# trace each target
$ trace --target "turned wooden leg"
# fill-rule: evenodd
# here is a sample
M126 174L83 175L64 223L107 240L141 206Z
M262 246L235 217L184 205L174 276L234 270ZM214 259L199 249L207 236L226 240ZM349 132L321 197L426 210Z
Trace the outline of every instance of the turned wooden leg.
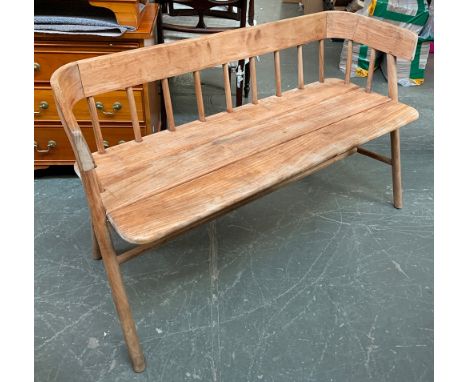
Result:
M96 227L95 232L108 278L114 303L119 317L123 333L132 363L135 372L142 372L145 368L145 362L143 353L141 348L134 321L132 317L130 306L128 301L115 251L113 247L107 228L104 223L101 227Z
M391 143L392 165L393 193L394 203L395 208L401 209L403 205L402 196L401 166L400 153L400 139L399 130L394 130L396 131L391 132Z

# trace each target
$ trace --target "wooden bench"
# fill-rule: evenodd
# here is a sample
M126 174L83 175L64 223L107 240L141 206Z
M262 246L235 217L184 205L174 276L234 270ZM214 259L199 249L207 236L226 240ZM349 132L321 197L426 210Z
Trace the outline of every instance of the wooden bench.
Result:
M94 236L94 257L103 259L115 303L134 370L139 372L145 369L144 358L120 273L120 265L146 250L240 205L357 152L392 165L394 202L396 208L402 207L399 128L417 119L418 111L398 102L395 57L412 59L417 41L415 33L370 18L343 12L323 12L244 29L220 33L200 38L97 57L67 64L55 72L51 80L58 111L76 157L76 166L81 178L89 205ZM378 49L388 55L388 96L372 93L372 59L366 88L362 89L350 82L352 47L350 42L345 79L325 79L324 42L328 38L341 38L370 46L373 58ZM118 89L126 89L133 119L135 140L105 149L93 96ZM132 88L137 85L161 79L169 129L149 136L141 137ZM175 127L168 78L193 72L199 120ZM224 64L224 80L227 112L205 117L200 78L200 70ZM250 57L252 89L252 103L233 109L227 63ZM274 53L276 95L258 100L255 56ZM285 92L281 91L280 50L297 46L298 68L298 88ZM94 127L96 152L92 154L73 113L73 104L86 97ZM319 41L318 83L304 84L303 45ZM363 144L387 133L391 134L391 158L360 148ZM123 254L116 254L111 241L109 225L125 240L138 245Z

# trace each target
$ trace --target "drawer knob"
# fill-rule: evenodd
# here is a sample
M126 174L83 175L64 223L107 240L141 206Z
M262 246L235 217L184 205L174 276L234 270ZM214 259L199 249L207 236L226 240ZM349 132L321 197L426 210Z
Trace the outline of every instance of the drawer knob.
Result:
M106 111L103 103L98 101L97 103L96 101L96 108L103 114L109 116L115 115L116 113L122 109L122 104L119 102L115 102L112 106L113 111Z
M36 72L40 71L41 66L38 62L34 62L34 71Z
M49 151L57 146L56 142L53 140L49 140L47 145L47 149L39 149L38 143L35 140L34 143L34 147L36 151L36 152L41 153L48 153Z
M110 146L109 142L107 140L103 140L103 145L105 149L109 148Z
M118 144L122 144L126 142L125 140L120 140L119 139Z
M41 101L39 104L39 109L41 110L37 111L34 111L35 116L36 115L41 114L42 111L47 110L49 106L48 102L44 101Z

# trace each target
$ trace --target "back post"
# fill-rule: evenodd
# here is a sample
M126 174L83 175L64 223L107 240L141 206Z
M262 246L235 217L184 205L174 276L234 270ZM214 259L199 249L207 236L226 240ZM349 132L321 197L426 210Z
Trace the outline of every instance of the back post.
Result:
M99 120L96 106L94 96L87 97L88 106L92 123L96 144L97 149L99 154L105 154L105 149L103 141L102 133Z
M372 48L369 48L371 53L370 54L370 59L368 73L368 77L366 85L366 92L369 93L371 92L372 88L373 77L375 68L375 66L376 50Z
M277 97L281 97L282 95L281 74L281 69L280 54L279 50L275 50L274 53L275 74L276 94Z
M224 62L223 67L223 71L224 85L226 101L226 108L228 113L229 113L233 112L233 105L232 100L231 87L229 71L229 64Z
M175 131L175 123L172 104L168 80L168 78L165 78L161 80L164 100L167 119L168 129L171 131Z
M304 89L304 79L303 60L303 46L301 45L300 44L297 48L298 71L298 89Z
M319 60L319 82L323 83L325 81L325 77L324 58L325 55L324 50L324 40L322 39L320 40L319 41L319 56L318 54Z
M258 104L258 94L257 83L256 62L256 57L250 57L249 60L250 71L251 79L251 85L252 103L254 104Z
M352 40L348 40L347 45L347 59L346 63L345 82L347 84L351 83L350 82L351 75L353 54L353 42Z

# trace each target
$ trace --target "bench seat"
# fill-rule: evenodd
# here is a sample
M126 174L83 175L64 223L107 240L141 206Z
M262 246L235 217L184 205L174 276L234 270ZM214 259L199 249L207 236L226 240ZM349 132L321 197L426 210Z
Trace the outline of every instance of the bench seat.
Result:
M93 258L103 260L113 298L134 370L141 373L145 368L145 359L121 275L121 265L151 248L181 233L288 183L300 179L356 152L391 165L393 204L397 209L403 208L399 129L418 118L418 111L398 102L397 59L413 60L419 36L411 31L355 13L326 11L312 14L187 40L119 52L68 63L55 72L50 80L58 113L75 155L91 215ZM135 140L106 148L95 96L125 88ZM156 82L160 82L168 129L143 138L133 88ZM173 77L193 74L194 96L199 120L179 126L175 123L170 89ZM206 118L201 80L202 71L222 64L226 111ZM228 63L245 59L249 61L252 104L233 108ZM331 38L348 39L345 79L325 79L325 41ZM275 96L259 100L256 64L256 56L273 55ZM351 83L354 44L368 45L370 52L368 77L364 90ZM291 48L297 51L297 89L283 92L281 73L281 52ZM83 99L88 103L97 151L93 155L72 108ZM384 53L387 63L388 97L371 92L376 56ZM304 47L313 43L318 50L318 82L304 86ZM387 157L360 146L388 132L390 136L391 157ZM110 230L112 225L120 237L137 245L125 251L116 252ZM286 67L294 72L290 61Z
M296 89L283 93L282 97L274 96L259 100L257 105L249 104L236 109L231 113L223 112L206 118L206 122L195 121L178 127L176 131L165 131L145 137L140 144L134 141L109 148L105 154L93 153L97 174L103 190L101 195L108 219L117 232L128 242L139 244L149 243L176 234L241 204L245 201L308 173L323 162L350 151L358 146L418 119L418 112L413 108L376 93L368 93L354 84L346 84L341 79L328 79L323 83L313 83L300 90Z

